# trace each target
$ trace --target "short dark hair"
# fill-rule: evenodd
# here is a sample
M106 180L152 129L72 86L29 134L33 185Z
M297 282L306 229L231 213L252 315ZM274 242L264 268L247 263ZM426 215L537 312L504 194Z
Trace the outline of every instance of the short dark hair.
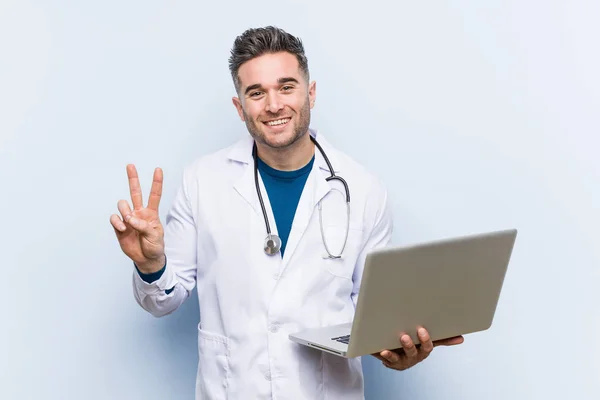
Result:
M308 62L301 39L290 34L282 29L272 26L248 29L235 39L229 60L229 67L236 90L239 92L240 88L240 82L238 72L241 65L245 62L265 54L280 52L288 52L296 56L300 69L304 74L307 82L309 78Z

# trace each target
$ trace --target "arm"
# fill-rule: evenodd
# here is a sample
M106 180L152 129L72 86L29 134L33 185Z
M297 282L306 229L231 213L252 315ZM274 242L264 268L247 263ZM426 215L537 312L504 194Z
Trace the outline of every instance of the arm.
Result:
M366 225L365 230L367 237L366 242L359 256L354 270L353 279L354 284L352 294L352 299L356 308L366 256L373 249L387 246L391 239L393 231L393 218L387 190L381 182L377 182L369 192L369 196L366 205L365 221Z
M147 274L143 273L136 267L133 272L133 285L134 297L139 305L154 316L159 317L172 313L188 298L196 284L196 267L197 231L187 190L187 180L184 173L184 179L177 193L173 204L166 217L165 235L165 254L166 262L158 272Z
M353 301L356 308L366 256L371 249L383 247L390 243L393 229L393 218L386 189L381 184L371 191L366 207L366 221L372 221L371 227L368 231L366 243L358 259L353 277L354 285L352 296ZM463 343L464 339L462 336L432 342L426 329L422 328L417 331L421 345L416 346L408 335L399 334L399 348L391 350L384 350L372 355L380 360L388 368L396 370L405 370L425 360L436 346L453 346Z

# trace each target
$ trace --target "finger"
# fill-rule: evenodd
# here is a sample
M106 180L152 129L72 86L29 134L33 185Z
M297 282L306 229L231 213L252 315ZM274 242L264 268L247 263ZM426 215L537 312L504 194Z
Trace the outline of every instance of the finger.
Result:
M117 207L121 215L121 217L125 224L129 224L129 220L133 215L133 214L128 202L125 200L120 200L117 205Z
M464 341L464 337L462 336L456 336L458 337L454 337L440 340L433 342L434 346L450 346L462 344Z
M160 200L162 195L163 177L163 172L161 168L156 168L154 172L153 181L149 198L148 203L148 208L153 210L158 211Z
M123 220L125 224L130 226L137 231L146 234L150 234L152 230L150 224L145 220L134 215L128 203L124 200L120 200L118 203L118 208L122 216Z
M405 334L401 336L401 341L402 347L405 353L408 357L415 357L418 353L418 351L412 340L409 335Z
M121 233L126 231L126 226L118 215L114 214L112 214L110 218L110 220L111 224L116 231Z
M429 334L427 330L422 327L418 329L418 335L421 346L420 350L425 353L428 354L432 351L434 347Z
M127 172L129 183L130 193L133 205L134 210L142 209L143 205L142 192L136 168L132 163L127 166Z
M386 361L393 364L393 363L397 363L400 359L400 355L392 351L388 350L383 350L380 354L382 358L382 361Z
M152 229L150 224L145 220L135 216L132 214L130 214L127 223L134 229L139 232L143 234L148 235L152 233Z

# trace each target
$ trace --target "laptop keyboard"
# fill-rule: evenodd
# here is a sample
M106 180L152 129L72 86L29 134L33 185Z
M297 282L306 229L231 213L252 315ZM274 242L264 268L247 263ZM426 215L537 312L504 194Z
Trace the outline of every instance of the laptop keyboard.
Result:
M332 340L340 342L346 344L348 344L350 339L350 335L348 334L343 336L331 338Z

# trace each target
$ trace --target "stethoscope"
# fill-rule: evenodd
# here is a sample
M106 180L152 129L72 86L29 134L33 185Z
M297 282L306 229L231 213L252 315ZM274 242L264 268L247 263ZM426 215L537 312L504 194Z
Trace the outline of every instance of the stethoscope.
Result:
M346 233L343 245L339 255L332 254L327 244L324 232L322 218L322 207L320 200L318 204L320 225L322 240L326 250L327 254L326 258L336 259L341 258L346 245L349 231L350 211L350 196L348 186L346 182L342 177L335 175L333 168L328 158L322 148L313 136L309 135L311 140L319 150L326 162L330 171L330 176L326 178L327 182L334 180L338 180L344 185L346 196L347 216ZM267 255L274 255L280 252L281 245L281 240L278 235L271 234L269 222L260 190L258 178L257 153L256 142L253 147L254 171L255 183L256 189L261 206L263 215L265 222L267 234L264 244L264 250Z

